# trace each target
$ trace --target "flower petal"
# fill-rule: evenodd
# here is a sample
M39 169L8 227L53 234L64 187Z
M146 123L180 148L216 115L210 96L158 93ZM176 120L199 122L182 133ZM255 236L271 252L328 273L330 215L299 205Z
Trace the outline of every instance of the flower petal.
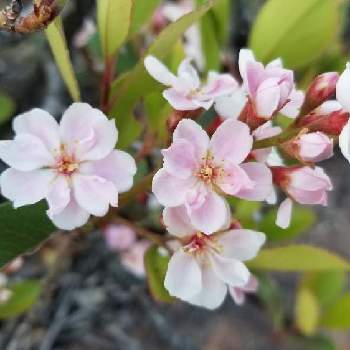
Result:
M53 182L50 191L46 197L47 201L49 205L48 215L53 216L58 214L66 208L70 201L70 188L67 179L63 176L58 176Z
M144 61L144 64L146 69L151 76L156 80L163 84L168 86L172 86L176 80L177 79L175 75L169 71L169 69L160 61L155 57L153 56L147 56Z
M190 219L188 215L185 205L177 207L169 208L165 208L163 211L163 220L166 227L169 233L176 236L181 237L185 237L194 234L196 231L191 223Z
M207 155L210 140L205 130L197 123L190 119L184 119L179 122L174 132L173 137L174 142L179 139L183 139L187 141L193 145L196 157L198 161Z
M298 116L300 109L303 104L305 97L305 95L303 91L294 89L290 95L289 96L290 101L281 109L280 113L288 117L294 118Z
M13 122L13 128L16 134L30 134L35 136L41 140L48 150L53 154L59 150L60 145L59 130L59 126L55 119L48 113L44 110L35 108L31 110L16 117Z
M229 161L233 164L240 164L249 154L252 148L253 139L250 133L249 127L245 124L237 120L229 119L222 123L215 132L210 142L210 148L214 158L214 161L219 164L222 162Z
M262 246L265 242L266 238L265 234L257 231L245 229L237 229L228 231L219 236L219 242L224 248L223 255L227 258L231 258L236 259L242 261L246 261L255 258Z
M183 60L179 66L178 71L178 75L182 82L183 80L186 85L186 88L193 89L198 89L200 86L200 79L198 73L191 63L191 59L187 58Z
M64 230L72 230L76 228L80 227L87 223L90 216L90 214L85 210L78 205L73 196L71 196L71 199L68 205L59 214L55 215L49 215L50 218L55 225L57 227Z
M256 62L254 55L252 51L248 49L241 49L239 53L239 68L240 74L244 82L246 83L247 79L247 65L252 62Z
M107 214L110 205L116 207L118 204L118 192L116 187L113 183L102 178L97 176L92 176L82 175L78 174L73 177L73 187L75 198L78 204L84 209L91 214L97 216L103 216Z
M18 134L13 141L0 141L0 158L11 167L21 171L29 171L52 165L54 164L54 159L40 139L30 134Z
M278 84L278 78L268 78L261 83L256 93L255 104L256 109L257 113L260 117L271 117L278 108L281 94L280 88Z
M226 296L227 292L227 287L216 275L210 267L202 268L202 288L200 292L193 297L188 300L188 302L194 305L207 308L208 309L213 310L219 307L223 302Z
M213 269L215 273L222 281L230 286L235 286L242 287L248 283L250 277L250 273L246 266L242 262L235 259L230 259L223 257L215 253L210 256Z
M200 292L202 288L202 275L201 270L196 260L193 255L185 253L182 248L176 252L174 254L170 260L168 265L168 269L165 277L164 286L168 290L169 294L178 298L186 301Z
M195 228L207 234L211 234L219 230L226 225L227 219L230 214L228 207L227 207L225 199L214 192L210 191L206 195L204 203L198 208L188 207L189 214L192 223Z
M165 169L161 169L154 175L152 186L152 190L156 197L159 202L163 205L167 207L172 207L179 206L185 203L187 192L190 188L194 186L195 179L180 179L171 175Z
M272 174L269 168L265 164L254 162L247 163L241 164L241 168L245 171L248 176L253 183L253 188L244 188L234 195L243 199L262 201L266 199L271 193L273 189Z
M36 203L45 198L49 192L51 183L55 175L53 171L46 169L35 170L27 172L19 171L11 168L6 170L1 174L0 181L1 190L3 196L12 201L15 208Z
M114 183L119 193L122 193L129 190L132 187L134 175L135 175L137 170L135 161L133 157L127 153L123 151L117 150L113 150L106 158L99 160L82 164L80 168L80 172L84 174L92 175L96 175L109 181Z
M238 84L234 78L229 74L219 74L215 72L210 71L208 75L208 80L206 85L202 88L202 92L208 97L216 99L221 96L226 96L232 93L239 88Z
M73 152L74 152L79 161L98 160L107 157L114 148L117 142L118 134L114 120L109 120L100 110L92 108L91 106L85 103L73 103L66 111L63 116L61 121L60 128L61 139L68 149Z
M347 63L346 68L342 74L341 75L337 83L336 88L336 96L338 101L339 101L343 108L350 112L350 99L349 95L350 79L350 63Z
M344 157L350 162L350 119L343 129L339 137L339 146Z
M278 210L277 213L276 221L276 225L284 229L288 228L290 225L292 214L293 202L290 198L286 198L280 205Z
M238 119L248 100L246 94L245 89L239 88L230 95L226 96L221 96L215 100L215 109L218 114L222 117L226 119Z
M201 106L195 98L191 97L187 97L187 95L172 88L170 88L164 91L163 92L163 96L175 110L182 111L188 111L195 110L201 107Z

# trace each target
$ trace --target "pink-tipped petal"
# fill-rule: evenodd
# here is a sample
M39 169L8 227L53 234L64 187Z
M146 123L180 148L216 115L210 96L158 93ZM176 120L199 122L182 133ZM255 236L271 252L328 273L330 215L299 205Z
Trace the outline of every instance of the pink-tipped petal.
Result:
M284 229L288 228L290 225L292 214L293 205L293 201L289 198L286 198L280 205L278 210L277 213L276 221L276 225Z

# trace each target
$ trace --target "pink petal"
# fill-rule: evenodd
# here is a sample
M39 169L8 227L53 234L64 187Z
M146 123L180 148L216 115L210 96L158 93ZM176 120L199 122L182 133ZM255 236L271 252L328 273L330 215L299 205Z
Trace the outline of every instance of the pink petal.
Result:
M55 175L53 171L46 169L35 170L27 172L19 171L11 168L6 170L1 174L0 181L1 191L3 196L12 201L15 208L36 203L45 198L49 192L51 183Z
M105 235L106 241L109 248L116 251L122 251L128 249L132 247L136 240L136 235L134 231L128 227L124 225L120 225L110 224L103 231Z
M323 160L327 159L333 156L333 140L328 137L328 136L321 132L317 132L313 133L302 135L299 139L300 150L299 150L301 158L306 161L319 162Z
M179 178L185 179L191 176L199 167L199 163L193 147L191 143L186 140L180 139L175 140L168 149L162 151L164 158L164 169L169 173Z
M13 122L13 128L16 134L30 134L35 136L41 140L48 150L53 154L58 151L60 146L59 129L58 123L56 121L50 114L45 111L41 109L33 109L30 111L22 114L16 117Z
M131 272L138 277L145 277L144 256L151 243L146 240L140 240L135 243L129 250L122 252L120 257L122 265L125 267Z
M254 293L258 290L259 284L259 283L256 277L252 275L251 276L247 284L247 285L244 286L244 291Z
M272 122L270 121L268 121L253 131L253 135L256 140L261 140L275 136L281 133L282 131L282 129L281 128L277 126L273 126Z
M73 177L73 185L74 195L77 202L81 207L91 214L97 216L103 216L107 214L110 205L116 207L118 204L118 192L116 187L113 183L102 178L97 176L90 176L82 175L78 174Z
M281 95L280 94L280 87L278 84L278 78L270 78L263 81L259 86L256 93L255 104L257 112L260 117L271 117L278 108Z
M350 112L350 99L349 95L350 79L350 65L348 62L344 71L341 75L337 83L336 88L336 92L337 100L339 101L343 108Z
M21 171L29 171L49 166L54 164L54 159L40 139L30 134L18 134L13 141L0 141L0 158L11 167Z
M264 67L262 63L258 62L251 62L247 64L247 71L245 80L242 76L244 85L248 91L248 95L254 100L256 97L257 91L262 82L266 79L266 75Z
M262 201L266 199L270 194L273 189L272 179L272 175L270 170L265 164L254 162L249 162L241 165L241 167L246 173L250 179L253 183L253 187L244 189L244 188L234 195L243 199Z
M68 181L65 176L57 176L52 185L51 189L46 198L49 205L48 215L53 216L58 214L66 208L70 201L70 189Z
M218 164L227 161L231 162L233 164L240 164L249 154L252 148L253 139L250 133L249 127L245 124L239 121L230 119L232 120L227 120L222 123L215 132L210 142L210 147L214 160Z
M293 202L290 198L286 198L280 205L277 214L276 221L276 225L284 229L288 228L290 225L292 214Z
M88 219L89 219L90 215L87 211L80 207L72 196L70 202L63 211L56 215L49 215L50 218L55 225L57 227L64 230L72 230L82 226L87 223Z
M330 180L322 168L318 167L313 168L307 167L302 168L295 171L291 172L290 176L291 182L291 186L300 189L304 189L308 191L328 190L332 190L332 185Z
M230 286L236 286L241 287L247 284L250 277L250 273L246 266L240 261L232 259L225 258L215 253L210 256L213 270L219 279L226 284Z
M230 230L222 234L219 238L219 243L224 247L223 254L226 258L236 259L241 261L245 261L250 260L256 257L259 251L265 242L266 238L265 234L260 232L246 229L238 229L236 230Z
M137 170L136 165L134 158L127 153L123 151L117 150L113 150L107 157L101 160L85 163L81 165L80 172L84 174L92 175L96 175L109 181L114 183L119 193L122 193L127 191L132 187L134 175L135 175Z
M99 110L93 108L89 105L85 103L73 103L66 111L61 119L60 130L62 140L70 151L74 152L77 157L80 161L95 160L99 160L107 157L114 148L117 142L118 134L114 120L108 120L106 116Z
M174 132L173 137L174 143L179 139L183 139L192 144L194 148L195 153L196 157L199 161L207 155L210 140L207 134L199 124L190 119L184 119L179 122L177 127Z
M188 97L185 93L181 92L178 91L172 88L169 88L163 92L163 96L175 110L182 111L188 111L195 110L201 107L194 97Z
M292 187L288 188L288 192L292 198L296 201L301 204L314 204L327 205L327 193L323 190L307 191L309 190L300 189Z
M280 111L283 115L294 118L299 114L301 106L302 106L305 98L305 95L303 91L299 90L293 90L291 94L289 96L290 102L287 103Z
M144 61L144 64L146 69L151 76L156 80L163 84L168 86L172 86L176 80L177 79L175 75L169 71L169 69L161 62L155 57L153 56L147 56Z
M229 287L229 292L236 305L242 306L245 302L246 298L245 293L241 288L235 287L231 287L230 289Z
M218 114L222 117L226 119L237 119L240 115L248 100L246 94L245 89L239 88L230 95L226 96L222 96L216 99L215 100L215 109Z
M193 178L185 179L180 179L171 175L165 169L161 169L154 175L152 186L152 190L156 197L159 202L163 205L168 207L172 207L179 206L185 203L187 193L194 184L196 180Z
M239 53L239 68L240 74L243 80L247 87L247 66L248 64L256 62L256 60L252 51L248 49L241 49Z
M211 234L219 230L226 225L227 219L230 214L228 207L227 207L225 199L220 196L214 192L208 192L204 202L199 208L188 207L190 219L194 227L202 232L207 234Z
M168 232L173 235L180 237L185 237L194 234L196 230L194 229L193 225L192 225L185 206L178 206L180 207L165 208L163 212L163 220Z
M203 93L209 97L215 99L221 96L226 96L232 93L239 88L238 84L234 78L229 74L219 74L215 72L209 72L208 77L208 81L206 85L202 88Z
M219 307L223 302L227 293L227 287L215 274L210 267L203 267L202 272L202 288L200 292L188 300L187 301L192 304L198 306L213 310Z
M193 255L185 253L181 248L173 255L169 262L167 271L164 283L165 288L168 290L169 294L185 301L191 298L200 292L202 288L202 275L201 270L196 260Z

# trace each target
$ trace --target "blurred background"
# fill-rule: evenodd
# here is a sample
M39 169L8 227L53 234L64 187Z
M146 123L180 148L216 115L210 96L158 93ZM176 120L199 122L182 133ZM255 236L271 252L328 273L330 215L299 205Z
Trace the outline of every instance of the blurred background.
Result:
M181 303L165 304L154 301L150 295L142 270L134 271L139 255L133 251L126 257L111 248L101 232L96 232L91 235L70 240L64 235L55 236L34 254L12 264L6 270L12 281L30 281L19 287L27 292L20 294L17 304L6 309L0 307L0 350L154 350L158 349L177 350L321 350L350 350L350 303L348 278L344 273L332 272L314 275L278 274L260 275L259 295L249 297L244 306L236 306L229 298L219 310L210 312ZM237 60L239 49L248 46L253 48L258 58L266 62L282 55L287 68L295 69L299 88L305 88L318 73L329 71L342 71L350 55L350 9L348 1L332 0L278 0L286 5L285 11L274 13L274 6L264 7L268 1L260 0L228 0L218 11L209 13L184 39L185 50L203 72L221 67L237 76ZM54 61L43 33L24 35L0 33L0 138L5 139L11 137L11 119L16 115L34 107L42 108L59 117L71 101ZM323 164L334 183L334 190L330 195L329 208L299 209L290 229L284 232L273 225L273 213L262 223L273 244L282 244L289 241L305 242L332 250L350 260L350 165L338 154ZM99 105L99 88L103 67L96 25L95 0L70 0L63 14L65 31L74 67L81 89L83 100L94 105ZM185 1L157 1L157 9L150 18L143 32L122 48L115 71L120 74L133 68L142 53L139 48L145 47L162 28L195 4ZM255 221L259 208L254 204L237 214L243 222ZM300 292L305 284L316 289L317 300L302 302ZM286 30L277 28L292 16L294 12L307 11ZM146 200L153 218L146 217L145 225L151 225L149 220L159 220L159 208L155 209L151 199ZM345 300L328 321L322 316L340 300ZM139 207L131 209L142 212L145 201L141 198ZM313 5L304 9L297 5L309 2ZM44 281L44 291L38 287L38 280ZM160 6L169 4L178 8L167 7L167 12ZM8 2L1 0L0 5L2 9ZM6 167L1 163L0 171Z

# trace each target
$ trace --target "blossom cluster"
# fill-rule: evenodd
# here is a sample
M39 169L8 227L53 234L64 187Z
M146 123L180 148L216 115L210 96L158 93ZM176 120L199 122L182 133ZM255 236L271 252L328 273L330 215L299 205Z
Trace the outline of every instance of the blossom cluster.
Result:
M286 229L291 223L293 202L305 205L328 205L328 192L332 190L332 181L318 163L332 157L336 140L346 159L350 161L350 100L348 93L350 82L350 64L340 76L334 72L322 74L315 79L305 93L297 89L293 71L284 68L281 59L276 59L265 66L257 61L250 50L242 49L239 56L240 82L228 73L209 72L207 81L203 82L190 59L186 58L179 66L176 75L154 56L147 56L144 62L146 69L155 80L166 86L163 96L181 116L172 130L172 142L162 151L163 165L153 177L152 192L163 207L162 220L170 236L168 247L172 252L164 283L165 287L171 295L195 305L213 309L218 307L229 293L238 305L243 303L245 293L254 292L258 287L256 279L247 268L246 262L256 257L266 240L265 233L243 228L233 217L228 199L234 197L243 200L265 202L270 205L280 203L276 219L276 225ZM0 159L10 166L0 176L1 193L17 208L46 200L48 206L47 215L59 229L72 230L86 224L91 216L105 217L111 207L118 207L118 195L131 189L136 171L136 162L131 155L116 148L118 133L114 120L110 120L100 111L85 103L75 103L67 109L59 123L48 113L40 109L34 109L15 118L13 124L15 139L0 142ZM140 276L144 273L142 257L149 244L144 241L137 240L133 231L125 227L107 226L106 237L109 246L121 253L123 263ZM206 129L195 119L193 111L205 111L213 107L217 115L212 124ZM276 122L279 113L292 119L290 126L283 129Z

